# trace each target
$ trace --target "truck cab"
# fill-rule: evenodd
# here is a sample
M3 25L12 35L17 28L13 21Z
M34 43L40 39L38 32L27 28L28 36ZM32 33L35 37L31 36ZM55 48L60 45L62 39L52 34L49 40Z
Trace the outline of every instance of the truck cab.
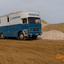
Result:
M39 12L34 12L34 11L27 11L27 12L23 12L23 13L21 13L21 15L23 14L23 17L21 16L22 18L21 19L22 20L22 27L23 29L22 29L23 30L23 35L22 34L20 36L23 39L24 37L28 37L33 39L36 39L38 35L41 35L43 33L41 32L41 20L40 20L40 15ZM23 36L25 36L23 37ZM25 16L24 16L25 15Z

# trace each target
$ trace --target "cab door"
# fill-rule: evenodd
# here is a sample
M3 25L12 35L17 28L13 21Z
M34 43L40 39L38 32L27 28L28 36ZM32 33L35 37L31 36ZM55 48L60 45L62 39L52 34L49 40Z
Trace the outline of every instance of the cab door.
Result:
M26 29L28 29L27 18L23 18L22 21L23 24L22 25L23 30Z

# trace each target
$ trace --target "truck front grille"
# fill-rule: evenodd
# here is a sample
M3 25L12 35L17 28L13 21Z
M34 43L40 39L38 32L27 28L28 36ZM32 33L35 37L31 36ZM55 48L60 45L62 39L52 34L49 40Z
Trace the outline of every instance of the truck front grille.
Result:
M30 28L29 31L32 32L41 32L41 28Z
M34 28L34 31L38 31L38 28Z

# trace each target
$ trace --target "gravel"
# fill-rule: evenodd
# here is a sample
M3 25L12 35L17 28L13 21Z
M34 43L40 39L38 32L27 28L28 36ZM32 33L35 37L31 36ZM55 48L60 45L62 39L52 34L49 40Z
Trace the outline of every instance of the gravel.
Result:
M38 37L42 39L55 40L64 40L64 33L60 32L62 31L53 30L49 30L51 31L43 32L41 36Z

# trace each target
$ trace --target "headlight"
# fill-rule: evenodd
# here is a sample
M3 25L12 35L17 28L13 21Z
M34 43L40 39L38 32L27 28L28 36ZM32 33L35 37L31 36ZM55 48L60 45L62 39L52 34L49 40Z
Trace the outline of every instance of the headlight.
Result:
M32 33L29 34L32 35Z
M36 35L38 35L37 33Z

